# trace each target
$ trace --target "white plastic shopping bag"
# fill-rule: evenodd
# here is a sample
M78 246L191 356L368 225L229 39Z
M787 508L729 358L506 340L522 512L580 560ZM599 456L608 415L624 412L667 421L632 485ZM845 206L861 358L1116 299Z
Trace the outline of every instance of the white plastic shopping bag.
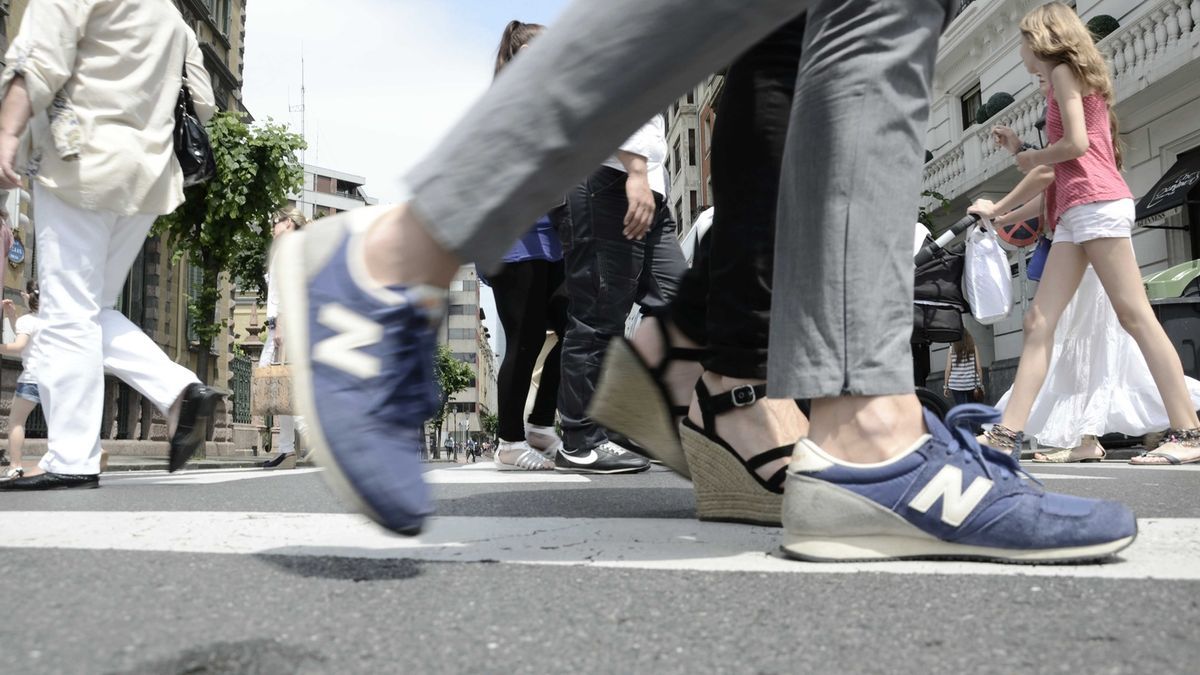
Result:
M1002 248L998 237L989 222L981 221L967 233L963 284L966 298L977 321L985 325L994 324L1006 318L1010 313L1013 299L1010 267L1007 255Z

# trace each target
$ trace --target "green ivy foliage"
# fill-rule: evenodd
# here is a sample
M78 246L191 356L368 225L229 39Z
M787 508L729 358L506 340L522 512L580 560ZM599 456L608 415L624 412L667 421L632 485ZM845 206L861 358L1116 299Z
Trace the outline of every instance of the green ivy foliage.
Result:
M172 213L157 219L152 233L163 236L173 251L172 265L177 266L184 256L202 271L202 280L194 301L189 304L188 313L203 356L227 324L215 320L216 308L220 299L220 276L226 274L243 289L255 291L262 301L266 297L264 274L271 237L270 226L272 215L288 203L288 195L298 192L302 184L304 170L296 154L306 145L302 137L269 120L264 123L249 125L237 113L223 112L214 116L207 125L217 170L215 177L206 183L185 189L185 202ZM206 359L202 358L199 370L206 369Z

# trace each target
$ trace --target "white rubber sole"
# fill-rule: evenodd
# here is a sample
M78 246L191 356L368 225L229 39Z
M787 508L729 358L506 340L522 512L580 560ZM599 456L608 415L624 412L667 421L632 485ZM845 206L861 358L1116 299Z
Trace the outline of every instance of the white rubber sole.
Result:
M926 539L885 535L876 536L822 537L789 534L785 532L781 552L788 557L811 562L852 562L918 559L991 561L1009 563L1043 564L1052 563L1074 563L1100 560L1113 556L1133 543L1137 535L1107 543L1089 546L1044 550L1017 550L961 545L930 538Z

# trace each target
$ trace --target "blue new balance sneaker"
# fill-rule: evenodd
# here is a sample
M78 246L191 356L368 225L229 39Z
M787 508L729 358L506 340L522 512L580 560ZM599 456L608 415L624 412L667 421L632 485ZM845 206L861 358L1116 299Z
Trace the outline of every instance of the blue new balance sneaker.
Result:
M978 444L971 432L972 424L996 421L997 411L974 403L954 408L947 417L949 429L926 412L928 434L913 450L885 463L857 466L834 459L810 441L799 441L789 467L782 516L785 533L782 551L791 558L814 561L846 561L896 559L965 559L1021 563L1089 561L1106 558L1131 545L1137 533L1133 511L1121 504L1046 492L1010 455Z
M424 422L434 414L440 402L433 366L437 326L444 311L446 291L424 287L382 287L371 282L364 267L364 240L367 229L393 206L369 207L325 218L300 231L284 235L273 245L273 269L279 281L282 321L293 382L293 404L306 419L309 443L326 479L340 495L382 526L401 534L416 535L432 509L429 491L422 477L421 454Z

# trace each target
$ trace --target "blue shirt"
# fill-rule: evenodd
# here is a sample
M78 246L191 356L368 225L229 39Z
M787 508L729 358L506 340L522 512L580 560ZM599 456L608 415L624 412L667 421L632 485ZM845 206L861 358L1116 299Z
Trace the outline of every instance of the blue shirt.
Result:
M504 257L501 262L510 263L534 260L546 260L552 262L560 261L563 257L561 242L557 233L548 216L542 216L528 232L522 236Z

